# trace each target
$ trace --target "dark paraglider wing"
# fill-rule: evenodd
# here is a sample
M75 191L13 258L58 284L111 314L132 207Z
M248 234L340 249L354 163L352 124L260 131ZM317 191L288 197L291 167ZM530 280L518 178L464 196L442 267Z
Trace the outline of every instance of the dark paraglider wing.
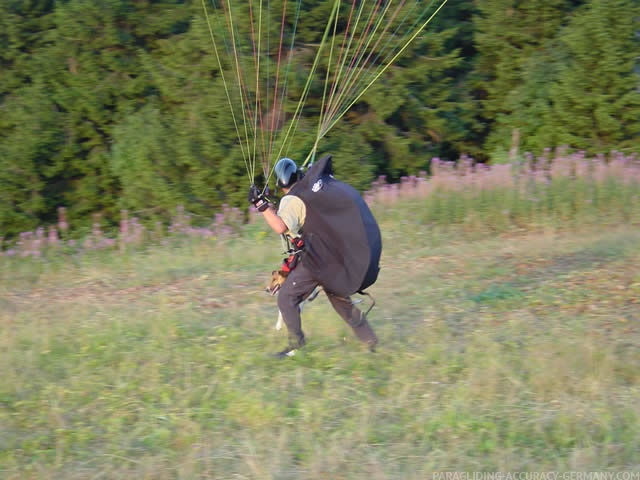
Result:
M306 204L306 217L304 229L305 250L304 262L315 274L317 279L327 291L343 296L348 296L365 289L372 285L377 279L382 246L380 230L376 221L367 204L356 189L332 176L332 156L325 156L312 165L303 179L294 186L290 193L300 197Z

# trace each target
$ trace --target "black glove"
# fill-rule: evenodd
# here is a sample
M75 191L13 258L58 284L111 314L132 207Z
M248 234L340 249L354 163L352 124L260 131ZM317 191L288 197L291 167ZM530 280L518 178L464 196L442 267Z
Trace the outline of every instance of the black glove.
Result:
M268 200L264 195L260 193L258 189L255 185L251 185L248 194L248 199L249 203L253 204L259 212L264 212L269 206Z

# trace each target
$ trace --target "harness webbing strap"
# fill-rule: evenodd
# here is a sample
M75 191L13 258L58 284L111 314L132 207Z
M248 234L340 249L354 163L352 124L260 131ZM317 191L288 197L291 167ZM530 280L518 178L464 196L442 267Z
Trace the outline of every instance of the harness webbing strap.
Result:
M282 269L285 272L290 273L296 267L299 260L301 252L304 247L304 240L300 237L296 237L288 240L291 247L287 253L289 253L289 256L283 260Z

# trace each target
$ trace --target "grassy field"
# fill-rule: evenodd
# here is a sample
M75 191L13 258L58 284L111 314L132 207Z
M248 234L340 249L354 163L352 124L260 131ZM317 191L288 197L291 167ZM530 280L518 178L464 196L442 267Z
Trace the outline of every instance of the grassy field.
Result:
M275 331L276 301L262 292L270 272L280 262L278 238L259 224L249 225L243 237L224 241L192 239L123 253L109 250L38 258L0 258L0 477L6 479L423 479L442 471L609 471L640 470L640 228L628 225L515 228L493 233L464 227L440 228L421 220L415 200L378 210L385 245L379 282L370 289L377 303L369 317L382 342L377 354L361 347L322 295L302 313L309 344L293 358L278 361L268 356L286 344L286 333Z

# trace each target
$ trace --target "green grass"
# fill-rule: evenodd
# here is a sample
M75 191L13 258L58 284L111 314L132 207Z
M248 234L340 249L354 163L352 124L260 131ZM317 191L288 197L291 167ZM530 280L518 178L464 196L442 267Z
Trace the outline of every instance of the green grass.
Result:
M379 282L370 289L377 303L369 318L382 342L375 355L362 348L322 296L305 308L302 321L310 343L296 357L278 362L267 355L285 345L286 333L275 331L276 302L262 291L271 271L279 262L279 239L252 224L244 237L222 243L199 241L119 254L112 252L39 259L0 258L0 477L10 479L424 479L435 471L638 470L640 430L640 229L630 226L512 229L499 234L463 225L442 230L425 223L409 204L378 211L385 243Z

